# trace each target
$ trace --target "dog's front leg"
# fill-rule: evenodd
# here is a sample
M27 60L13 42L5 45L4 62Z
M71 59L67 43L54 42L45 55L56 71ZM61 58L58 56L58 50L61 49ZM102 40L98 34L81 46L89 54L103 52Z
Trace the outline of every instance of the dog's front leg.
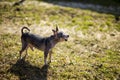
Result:
M51 59L52 51L51 49L49 52L49 63L51 63Z
M49 50L47 48L44 52L44 63L46 66L47 62L47 58Z

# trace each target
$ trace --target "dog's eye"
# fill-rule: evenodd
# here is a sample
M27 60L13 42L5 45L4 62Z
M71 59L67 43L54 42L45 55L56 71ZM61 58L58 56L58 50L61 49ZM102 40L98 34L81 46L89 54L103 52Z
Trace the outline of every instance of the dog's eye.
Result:
M63 34L61 32L60 37L63 37Z
M63 37L61 34L60 37Z
M58 32L58 37L63 37L63 33L61 31L59 34Z
M61 37L61 35L58 35L58 37Z
M62 35L57 35L60 37L62 37Z

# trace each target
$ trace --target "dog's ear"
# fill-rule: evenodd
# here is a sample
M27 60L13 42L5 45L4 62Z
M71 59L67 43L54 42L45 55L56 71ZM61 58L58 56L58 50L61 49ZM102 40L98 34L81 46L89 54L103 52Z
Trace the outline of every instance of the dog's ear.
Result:
M52 30L55 36L57 36L58 30L59 32L58 25L56 25L56 30L52 29L54 30Z
M53 33L56 32L54 29L52 29Z
M57 24L56 26L56 32L58 32L59 31L58 26Z
M57 31L53 29L54 30L52 30L54 35L57 35Z

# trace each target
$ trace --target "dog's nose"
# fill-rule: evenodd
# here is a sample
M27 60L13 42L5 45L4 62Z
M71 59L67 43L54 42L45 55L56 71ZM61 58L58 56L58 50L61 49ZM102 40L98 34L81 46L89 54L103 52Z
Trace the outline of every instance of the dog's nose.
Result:
M69 35L66 36L69 37Z

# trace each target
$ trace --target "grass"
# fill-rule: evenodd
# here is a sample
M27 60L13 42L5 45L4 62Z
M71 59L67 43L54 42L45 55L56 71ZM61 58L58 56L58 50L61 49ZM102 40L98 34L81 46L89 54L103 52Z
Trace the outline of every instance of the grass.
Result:
M41 79L48 80L64 80L68 79L83 80L119 80L120 78L120 44L120 26L120 22L116 23L114 19L114 15L110 14L100 13L93 11L76 8L65 7L49 4L44 2L34 1L28 1L24 2L24 4L19 6L13 7L11 5L12 0L10 2L6 3L4 3L4 1L0 3L0 38L0 79L5 80L37 80ZM52 33L51 29L55 28L55 24L58 24L60 29L61 30L69 34L70 36L69 41L60 43L53 49L52 63L48 66L44 66L43 57L43 52L39 51L36 48L34 52L29 49L28 52L29 53L26 59L19 60L19 51L21 47L20 34L21 36L20 30L23 25L28 26L31 30L32 34L33 33L39 34L43 36L48 36Z

